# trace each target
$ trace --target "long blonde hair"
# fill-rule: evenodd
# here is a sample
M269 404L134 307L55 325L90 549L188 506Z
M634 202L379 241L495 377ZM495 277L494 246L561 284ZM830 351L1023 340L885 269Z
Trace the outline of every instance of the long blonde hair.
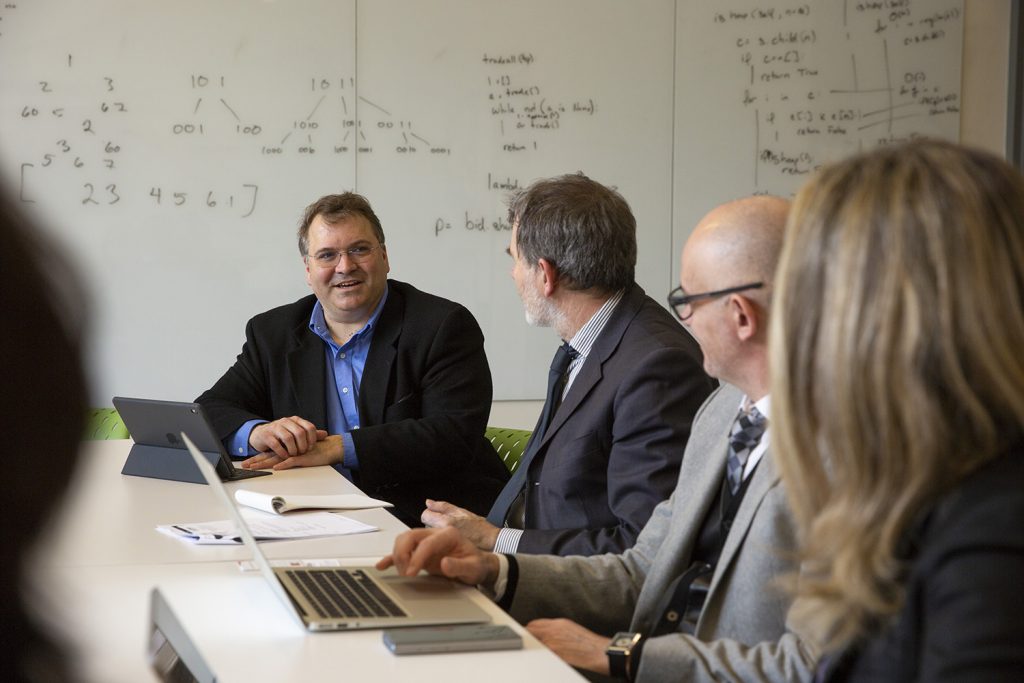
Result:
M804 538L803 572L794 617L833 650L882 625L902 606L906 565L898 546L912 524L944 491L1020 437L1024 423L1024 178L1006 163L986 153L939 141L919 141L866 153L825 168L799 192L790 215L779 270L771 339L773 450Z

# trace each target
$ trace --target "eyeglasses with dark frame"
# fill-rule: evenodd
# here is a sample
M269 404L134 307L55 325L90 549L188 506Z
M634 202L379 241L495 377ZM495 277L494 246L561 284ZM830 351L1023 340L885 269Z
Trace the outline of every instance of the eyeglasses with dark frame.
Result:
M680 322L685 322L694 314L693 302L708 300L735 293L764 287L764 282L755 282L724 289L693 294L686 294L681 286L674 289L668 296L668 303Z
M376 250L381 249L383 245L369 246L371 245L362 245L343 250L323 250L313 255L308 255L307 258L319 267L324 269L333 268L337 265L343 255L347 256L350 262L357 264L362 264L368 261L372 255Z

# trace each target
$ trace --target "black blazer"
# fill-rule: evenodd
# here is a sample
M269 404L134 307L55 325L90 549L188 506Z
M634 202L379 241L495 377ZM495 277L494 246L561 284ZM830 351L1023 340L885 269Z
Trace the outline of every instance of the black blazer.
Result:
M827 657L816 680L881 682L938 681L960 682L1019 681L1024 677L1024 507L1024 443L972 473L941 500L907 537L908 573L903 607L892 623L880 629L842 655Z
M361 462L353 480L366 494L395 503L397 516L409 525L416 526L426 498L449 500L478 513L486 513L509 474L484 435L493 391L481 331L471 313L461 305L420 291L405 283L389 279L389 294L374 332L359 390L360 429L351 432ZM248 420L300 416L326 429L326 366L324 342L307 327L316 298L312 295L253 317L246 326L246 341L234 365L199 398L220 437L225 439Z
M517 552L588 555L623 551L632 546L656 505L670 496L675 488L693 417L713 388L713 383L703 371L699 347L675 318L634 284L628 289L607 322L544 436L535 433L523 457L535 452L529 464L525 501L525 529Z

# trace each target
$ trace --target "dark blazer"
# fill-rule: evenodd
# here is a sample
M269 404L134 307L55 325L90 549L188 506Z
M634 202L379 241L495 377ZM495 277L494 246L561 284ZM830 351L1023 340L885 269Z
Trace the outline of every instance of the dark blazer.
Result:
M891 623L842 655L828 658L817 680L881 682L930 681L1020 681L1024 675L1024 591L1020 588L1024 573L1024 443L971 474L941 500L920 524L908 534L908 574L903 607Z
M491 404L492 386L480 328L470 312L461 305L420 291L405 283L389 279L389 295L377 323L360 384L358 404L361 428L351 432L361 465L353 480L366 494L394 502L398 517L416 527L426 498L449 500L476 512L486 513L509 474L484 435ZM245 344L234 365L199 399L221 438L226 438L249 419L275 419L296 414L326 429L326 365L324 342L307 327L316 298L312 295L254 317L247 323Z
M525 499L525 528L517 552L569 555L621 552L632 546L656 505L669 497L674 489L693 417L714 386L702 369L699 346L672 316L634 284L624 295L597 339L544 436L535 433L523 456L530 457Z

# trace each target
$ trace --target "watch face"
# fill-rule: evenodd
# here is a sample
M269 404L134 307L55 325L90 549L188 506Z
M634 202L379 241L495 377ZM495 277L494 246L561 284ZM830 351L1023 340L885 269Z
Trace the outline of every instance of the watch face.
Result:
M626 632L619 632L613 636L610 644L606 650L610 672L613 677L625 678L627 676L628 660L631 655L631 651L634 645L639 640L640 635L636 633Z
M633 645L637 638L637 634L628 632L624 633L620 632L614 636L611 645L613 647L627 649Z

